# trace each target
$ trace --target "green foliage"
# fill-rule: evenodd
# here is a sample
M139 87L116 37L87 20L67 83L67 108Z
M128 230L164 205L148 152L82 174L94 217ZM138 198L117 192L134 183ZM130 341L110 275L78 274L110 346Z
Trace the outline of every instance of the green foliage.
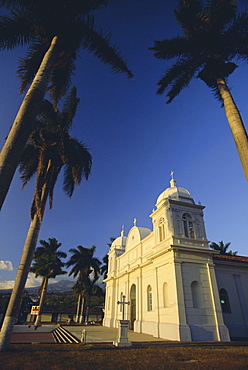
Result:
M72 291L67 293L48 293L46 296L46 305L50 307L54 307L55 309L59 307L63 308L75 307L77 301L75 296Z
M110 35L104 35L102 31L96 27L93 14L94 11L107 5L108 1L104 0L69 0L27 0L29 1L18 0L12 1L0 0L0 7L4 7L8 9L8 15L0 16L0 49L11 49L20 45L29 45L26 57L21 59L18 70L18 74L22 81L21 88L22 93L32 81L37 71L45 53L55 35L58 41L56 48L56 59L52 67L52 74L48 90L52 100L56 107L58 102L65 94L70 84L72 75L75 70L75 61L81 48L93 53L102 63L109 65L114 72L124 72L130 78L133 76L120 54L117 47L111 45L110 39Z
M224 255L233 255L233 256L237 255L238 251L233 252L231 250L227 252L228 249L231 243L230 242L225 244L224 243L223 241L220 241L219 244L213 242L210 244L210 248L214 250L219 251L219 254Z
M179 0L178 5L174 12L177 21L180 25L183 31L183 35L160 41L155 41L154 46L149 49L154 51L155 57L166 60L176 58L175 62L165 73L158 83L159 87L158 94L162 94L167 90L168 104L181 92L184 87L188 86L192 78L197 77L203 80L211 89L216 97L221 99L218 88L217 79L220 78L227 80L229 76L237 67L235 62L238 58L247 61L248 57L248 13L238 14L237 7L237 1L231 0L213 0L209 1L187 0Z
M101 263L99 259L95 258L94 255L96 249L95 245L90 248L86 248L80 245L75 248L69 249L69 252L72 254L69 260L66 264L66 267L70 267L73 266L69 273L69 276L73 275L74 278L78 277L77 278L78 283L82 283L85 279L89 278L89 276L93 271L95 279L97 277L100 270Z
M4 313L6 311L8 304L10 296L10 293L4 293L0 294L0 313Z
M103 265L101 267L100 272L103 277L103 280L107 278L108 266L108 254L106 254L102 259ZM110 243L107 243L108 247L110 248L112 244L115 239L114 237L110 237Z
M20 162L20 166L21 178L23 182L23 188L27 183L36 173L36 187L31 208L31 217L33 218L36 213L42 219L42 190L45 183L48 187L50 208L52 207L54 187L58 176L62 168L64 168L64 175L63 190L70 198L74 191L75 185L79 185L84 177L87 181L91 169L92 159L88 150L81 142L76 139L71 137L69 130L71 128L73 120L79 100L76 95L76 89L72 88L65 102L61 111L57 110L55 111L53 105L47 100L45 100L38 116L35 127L23 152Z
M42 246L36 248L34 256L34 261L29 271L35 273L35 277L42 276L40 277L45 277L49 279L54 278L58 275L66 274L68 272L61 269L64 267L65 263L61 261L61 258L66 258L67 254L58 250L62 244L58 242L55 238L48 238L48 242L44 240L40 240L40 245Z

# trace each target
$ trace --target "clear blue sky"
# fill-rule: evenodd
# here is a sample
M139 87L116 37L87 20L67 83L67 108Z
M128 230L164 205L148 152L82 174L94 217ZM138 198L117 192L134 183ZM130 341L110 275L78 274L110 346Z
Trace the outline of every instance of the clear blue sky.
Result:
M97 245L96 256L102 258L108 251L109 238L119 236L123 224L126 236L133 223L133 217L137 218L137 225L151 228L150 214L160 193L169 186L170 171L174 169L177 185L189 190L196 203L200 201L205 207L205 222L208 240L231 242L231 249L248 256L247 230L248 220L247 212L248 196L247 185L224 112L210 91L201 80L195 80L169 105L165 104L166 97L156 95L157 82L170 62L158 61L148 49L155 39L169 38L180 32L171 11L176 5L176 0L142 0L142 7L139 0L112 0L107 8L96 13L96 24L112 34L113 43L117 43L134 75L134 80L129 80L126 76L112 73L94 57L83 51L77 62L77 68L73 83L77 86L80 104L74 123L72 135L83 141L89 148L93 157L93 167L89 180L76 189L72 198L68 199L61 191L61 177L55 188L53 209L46 211L39 239L56 238L62 243L61 249L66 252L80 244L86 247ZM29 213L34 187L33 181L23 191L17 172L0 215L0 288L8 286L14 280L29 222ZM18 92L19 81L15 74L19 57L25 55L25 50L18 49L1 53L0 64L1 85L0 90L0 146L2 146L22 99ZM230 87L244 121L248 128L248 65L242 63L230 79ZM244 9L247 3L243 1L240 6ZM7 268L12 264L13 270Z

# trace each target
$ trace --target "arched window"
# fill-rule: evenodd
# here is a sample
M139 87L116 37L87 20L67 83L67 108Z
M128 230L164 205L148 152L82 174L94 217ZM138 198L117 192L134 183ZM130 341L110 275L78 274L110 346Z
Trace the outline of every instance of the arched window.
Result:
M201 287L198 281L193 281L191 284L191 289L193 305L193 308L201 308L203 307L203 303Z
M219 293L220 297L220 301L222 309L222 312L225 313L231 313L231 310L229 298L228 294L226 290L222 288L223 289L220 289Z
M159 222L159 240L160 242L165 239L165 231L164 222L164 218L161 218Z
M150 285L148 285L147 290L147 311L152 311L152 289Z
M164 281L163 288L163 307L165 308L169 307L169 297L168 284L165 282Z
M183 221L183 228L185 237L195 239L195 236L194 227L191 215L187 214L189 213L184 213L182 217Z

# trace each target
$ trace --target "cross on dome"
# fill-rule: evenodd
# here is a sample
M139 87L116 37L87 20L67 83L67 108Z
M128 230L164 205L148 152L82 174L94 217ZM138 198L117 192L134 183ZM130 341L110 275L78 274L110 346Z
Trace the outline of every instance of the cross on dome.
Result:
M171 176L170 185L172 187L176 187L176 182L174 178L174 171L171 170L170 175Z

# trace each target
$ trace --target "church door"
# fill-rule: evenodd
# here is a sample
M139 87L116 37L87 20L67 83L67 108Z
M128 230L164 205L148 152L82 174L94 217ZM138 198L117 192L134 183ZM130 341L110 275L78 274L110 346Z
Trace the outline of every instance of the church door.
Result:
M136 319L136 287L134 283L131 287L130 294L130 301L131 305L130 310L130 329L133 330L134 328L134 322Z

